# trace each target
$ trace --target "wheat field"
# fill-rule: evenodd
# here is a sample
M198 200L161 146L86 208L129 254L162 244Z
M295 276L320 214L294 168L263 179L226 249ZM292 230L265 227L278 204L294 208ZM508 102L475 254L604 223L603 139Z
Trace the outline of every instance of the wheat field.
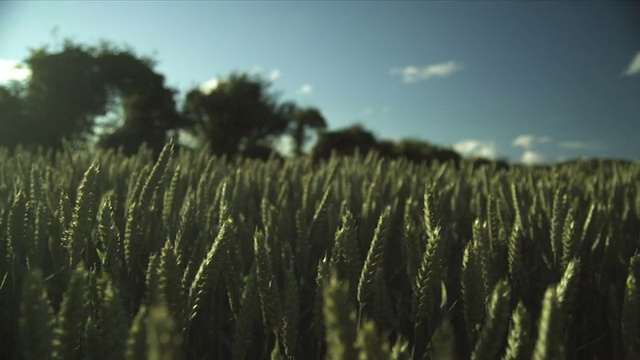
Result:
M582 359L640 358L640 296L636 282L640 273L640 163L580 162L551 167L476 167L472 162L416 164L403 160L387 160L373 153L314 162L309 158L261 161L209 157L205 152L178 151L168 144L155 162L147 149L130 158L115 152L64 151L55 153L0 150L0 327L2 359Z

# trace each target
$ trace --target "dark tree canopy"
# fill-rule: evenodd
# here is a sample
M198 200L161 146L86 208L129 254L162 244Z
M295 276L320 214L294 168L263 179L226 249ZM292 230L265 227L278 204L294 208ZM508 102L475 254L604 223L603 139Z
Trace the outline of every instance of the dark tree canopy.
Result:
M36 126L31 133L31 142L48 147L59 148L62 143L62 139L75 140L81 139L93 132L94 117L105 114L108 94L99 74L99 65L95 56L82 47L67 42L59 53L51 53L45 48L38 49L32 52L26 63L31 70L31 77L28 82L24 101L27 115L30 119L30 124Z
M310 139L310 135L308 134L308 130L314 130L319 136L319 133L327 128L327 124L325 119L321 112L317 108L311 107L303 108L298 106L293 103L286 103L283 106L289 117L290 124L289 126L289 130L293 143L293 151L294 155L299 156L303 154L305 145Z
M104 83L112 95L120 98L123 106L124 122L121 127L101 138L99 144L105 147L123 147L125 153L133 153L145 142L157 155L167 140L167 131L188 127L184 117L176 110L175 91L166 87L164 77L153 70L154 64L151 60L138 57L130 51L124 51L107 47L101 50L98 56L101 66L101 73Z
M374 135L359 124L339 130L322 132L312 151L314 158L328 158L331 154L334 150L337 155L351 155L358 149L362 154L375 149L377 142Z
M0 144L12 148L19 144L27 137L28 131L31 131L34 127L25 113L24 98L22 94L24 90L19 83L14 83L9 86L4 87L0 87Z
M288 124L288 117L285 108L278 104L276 95L269 91L270 84L258 77L245 74L233 74L226 79L220 81L216 88L206 93L197 88L190 91L187 95L184 107L184 114L194 125L193 132L205 142L213 154L224 155L240 154L251 148L264 147L272 147L277 137L286 131Z
M338 155L351 155L358 149L362 155L372 150L387 158L405 158L413 162L432 161L460 163L461 156L452 149L438 147L418 139L405 139L397 141L379 140L360 124L333 131L327 131L327 122L320 110L314 107L301 107L292 101L281 103L277 94L270 90L271 84L259 76L245 73L234 73L218 82L215 88L206 92L197 87L188 92L181 111L176 108L175 91L165 86L165 77L154 70L155 62L151 59L138 56L130 49L123 49L106 42L96 46L86 46L67 41L54 52L45 47L33 50L25 61L33 74L27 82L0 86L0 146L14 147L20 144L60 149L65 141L85 141L96 134L96 128L102 128L96 144L102 148L121 148L125 154L134 154L145 143L157 156L170 135L175 138L179 130L186 130L215 155L240 156L264 159L277 156L276 146L283 136L291 137L293 155L302 156L313 134L317 134L317 141L310 154L317 159L327 158L334 152ZM111 124L99 118L113 112L120 112L119 118Z
M373 134L358 124L340 130L323 132L321 133L318 141L313 149L312 154L315 159L325 159L329 157L333 151L337 155L351 155L358 149L361 155L371 151L376 151L381 156L393 159L404 158L413 162L427 162L438 161L442 163L452 161L456 164L460 163L461 157L458 153L451 149L439 147L418 139L403 139L398 141L384 140L378 141Z
M427 160L430 161L436 160L442 163L449 161L453 161L457 163L461 160L461 156L456 152L454 150L442 148L421 140L408 138L407 139L403 139L395 143L393 156L398 157L404 157L411 161L418 162Z
M175 108L174 92L164 86L164 77L153 70L153 64L150 60L138 57L130 50L123 50L105 43L98 47L81 46L67 40L59 51L52 52L46 47L34 50L25 61L32 73L23 92L18 94L5 87L0 87L0 112L2 132L18 132L16 140L0 137L1 145L13 146L17 143L37 145L53 148L61 148L63 140L85 140L94 133L97 117L107 113L115 97L121 98L124 106L124 124L114 131L103 135L99 144L108 147L123 146L128 149L137 148L145 142L158 152L166 140L166 131L186 125Z

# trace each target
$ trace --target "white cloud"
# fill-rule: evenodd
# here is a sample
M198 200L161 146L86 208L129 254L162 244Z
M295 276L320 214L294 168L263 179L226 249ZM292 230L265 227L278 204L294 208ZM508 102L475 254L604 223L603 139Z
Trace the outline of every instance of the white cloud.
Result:
M281 77L282 73L279 69L273 69L267 73L267 71L261 66L256 65L247 72L251 75L258 76L264 79L265 78L271 82L273 82L277 80Z
M199 86L199 90L204 94L208 94L217 88L219 81L217 78L213 78L203 83Z
M542 147L549 149L550 145L556 152L558 148L568 150L578 151L597 150L605 148L605 147L602 143L595 141L568 141L564 140L560 141L552 139L550 136L540 136L528 134L524 134L513 139L512 146L517 147L521 147L524 151L521 157L521 162L527 164L533 164L545 162L549 159L544 155L545 152L538 151L538 145L550 143L550 144ZM557 157L556 161L559 161Z
M220 82L220 78L215 77L199 85L199 90L203 93L208 94L217 88ZM278 69L273 69L268 73L267 79L272 82L275 81L281 77L281 71ZM255 66L247 73L257 76L261 75L263 72L262 68L258 66Z
M271 71L269 75L269 80L273 82L280 78L281 74L280 70L279 69L275 69Z
M22 81L27 79L31 74L30 69L25 66L18 61L5 59L0 59L0 83L8 82L13 80Z
M313 90L313 88L311 84L304 84L299 88L298 92L302 94L310 94Z
M632 60L623 74L625 76L630 76L640 74L640 51L638 51L635 56Z
M524 151L521 157L521 163L530 164L545 162L549 159L544 155L548 151L539 151L540 146L541 148L549 150L550 147L552 151L557 151L557 149L564 149L563 154L568 150L581 152L599 150L606 148L606 145L597 141L580 141L556 140L547 135L542 136L527 134L516 136L512 141L512 146L522 148ZM543 146L542 144L549 144Z
M535 141L536 137L535 135L519 135L519 136L515 138L512 142L512 146L517 147L521 147L526 149L531 147Z
M476 156L485 157L483 158L492 159L496 159L497 157L496 148L495 150L495 145L491 144L492 145L484 145L477 150L479 151L476 151Z
M525 164L536 164L541 163L545 161L545 158L541 153L530 150L525 150L521 158L521 162Z
M513 139L512 146L517 147L521 147L524 151L520 159L521 162L525 164L536 164L544 162L546 159L542 152L532 150L534 147L540 144L546 144L552 141L552 137L545 135L540 136L529 134L520 135Z
M520 135L513 139L512 146L517 147L521 147L524 149L530 149L537 143L547 143L551 141L551 137L547 136L540 136L529 134Z
M404 83L411 83L423 80L427 80L434 77L446 77L462 69L462 67L453 61L443 62L443 63L428 65L421 68L414 66L406 66L402 68L395 67L390 70L390 73L394 75L400 75Z
M463 154L467 154L473 151L473 150L477 148L478 144L478 142L474 140L463 140L458 142L453 146L455 150Z
M478 157L482 157L490 159L496 159L497 155L496 147L494 142L490 141L486 141L471 139L466 139L458 142L453 145L454 150L461 154L465 156Z

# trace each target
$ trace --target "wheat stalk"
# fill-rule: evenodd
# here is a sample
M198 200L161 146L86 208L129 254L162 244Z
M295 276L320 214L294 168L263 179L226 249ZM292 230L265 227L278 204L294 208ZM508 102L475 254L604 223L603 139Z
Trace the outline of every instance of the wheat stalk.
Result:
M562 331L563 323L557 319L561 311L559 301L555 287L549 287L545 293L541 316L539 322L537 338L533 354L533 360L558 360L564 358L564 349Z
M258 297L254 296L257 290L257 277L254 265L249 273L248 278L244 286L242 301L238 316L235 325L233 340L233 347L232 352L234 360L240 360L245 359L248 349L251 344L253 332L253 325L259 314L260 308L260 303Z
M324 301L323 312L326 329L327 355L327 359L356 359L359 354L355 346L357 334L356 312L352 302L348 284L340 282L335 271L329 279L325 279L323 297Z
M503 360L520 360L531 359L533 348L533 343L531 337L531 322L530 315L521 301L519 301L511 316L512 321L508 337L506 351L503 357Z
M201 262L194 279L189 288L187 304L187 311L189 321L193 320L199 312L205 298L217 285L219 278L224 256L226 256L227 248L229 242L235 233L235 227L233 221L229 218L222 226L217 236L206 255L205 259Z
M356 343L356 347L359 351L358 360L391 360L391 352L387 341L383 341L375 325L372 321L365 321L362 325L358 333Z
M385 246L390 220L391 208L387 206L380 216L365 262L363 266L359 280L357 292L357 298L361 310L370 303L373 297L375 279L377 271L382 271L382 264Z
M622 322L621 327L623 344L625 351L626 358L631 359L638 358L640 354L640 292L638 288L637 280L632 267L630 266L625 288L622 311Z
M500 354L503 346L503 342L508 329L510 300L511 298L511 290L509 284L505 279L497 283L493 291L486 318L480 334L479 339L472 354L472 360L489 359L496 359Z
M55 351L57 359L79 359L83 327L88 317L87 306L87 289L88 283L87 274L81 263L77 268L72 271L68 286L63 296L62 302L57 317L57 326L55 330Z
M299 286L296 279L294 266L291 263L288 267L283 269L284 275L284 292L281 329L281 338L284 348L286 356L291 359L295 358L297 348L300 314Z
M355 221L351 212L347 209L344 215L343 214L341 227L336 232L334 246L330 262L330 267L336 269L337 275L340 279L343 279L350 284L350 292L355 296L356 283L358 282L361 270L360 252L358 248L357 231Z
M77 195L75 207L74 207L70 224L66 234L66 243L70 250L72 267L76 267L78 263L83 262L89 265L89 244L90 238L86 235L91 232L95 218L96 196L97 188L96 179L99 169L98 165L94 162L86 171L77 190Z
M148 316L146 333L147 337L146 341L148 354L148 359L167 360L179 360L183 358L181 349L182 339L179 328L178 330L169 311L165 305L158 305L150 308Z
M128 336L125 353L125 360L132 360L143 359L147 358L147 344L146 340L147 336L147 325L148 309L144 304L140 306L133 320Z
M42 272L38 269L34 269L26 274L22 288L22 300L20 306L20 337L23 349L24 358L37 360L54 358L54 327L55 321L52 310L47 295L43 279Z

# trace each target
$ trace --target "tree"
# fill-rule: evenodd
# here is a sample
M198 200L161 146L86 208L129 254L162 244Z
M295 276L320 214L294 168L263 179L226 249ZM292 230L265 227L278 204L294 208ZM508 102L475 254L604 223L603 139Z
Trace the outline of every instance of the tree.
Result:
M404 157L413 162L421 162L425 161L430 162L435 160L441 163L452 161L457 165L462 157L459 154L453 150L439 147L422 140L409 138L405 138L395 143L395 156Z
M107 94L106 89L100 78L98 64L94 55L81 46L66 42L62 50L56 53L52 53L45 47L32 51L29 57L25 62L31 70L31 76L27 83L26 96L24 100L25 112L32 123L37 124L37 130L32 133L32 142L49 147L60 148L64 137L71 141L83 139L93 131L93 118L106 112Z
M418 162L428 160L432 160L436 151L436 148L430 144L420 140L408 138L405 138L395 143L395 150L396 156L404 157L411 161Z
M169 131L185 128L190 125L182 115L176 110L175 91L166 87L164 77L153 70L155 64L152 60L138 57L130 50L122 50L106 45L98 53L102 79L110 91L112 97L120 97L123 109L124 117L122 126L108 134L101 137L99 144L103 147L118 147L122 146L124 151L129 154L136 151L145 142L157 156L167 140L167 136Z
M338 155L352 155L358 148L361 153L365 153L376 148L377 142L375 137L371 132L366 130L362 125L357 124L340 130L321 132L319 138L312 151L312 156L317 159L328 158L333 151Z
M455 165L459 164L461 157L458 153L451 149L439 147L418 139L406 138L398 141L384 140L378 141L372 133L358 124L336 131L321 132L320 136L318 141L313 149L312 154L315 159L324 159L329 157L333 151L338 155L352 155L358 148L361 154L371 151L375 151L383 157L392 159L403 158L415 163L438 161L442 163L449 161L453 161Z
M34 130L34 126L29 121L24 111L25 107L22 93L25 88L19 83L15 82L7 86L0 86L0 146L5 146L9 148L13 148L20 143L27 145L29 138L28 134Z
M319 110L313 107L301 108L292 103L285 103L284 108L286 113L289 114L290 120L289 132L292 138L294 147L293 152L295 156L299 156L303 154L304 147L310 138L307 132L308 129L314 130L318 136L321 131L325 130L327 126L325 118Z
M390 140L381 140L377 143L376 147L376 151L382 156L388 158L396 158L397 156L396 147L396 143Z
M451 148L436 148L435 155L434 153L434 158L440 162L440 163L444 163L449 161L453 161L454 164L458 165L462 159L462 156L457 152Z
M158 153L167 139L167 131L187 125L176 109L173 91L164 86L164 77L153 70L154 64L152 60L136 56L131 49L120 49L106 42L97 47L79 45L66 40L59 51L50 51L46 46L32 51L25 62L30 68L32 75L21 92L12 92L5 88L0 95L0 115L2 119L0 132L15 132L17 128L24 129L19 137L20 142L54 148L62 148L63 139L74 141L84 141L94 134L97 117L104 115L110 110L110 104L123 103L124 118L116 129L102 135L99 144L104 147L114 147L125 146L128 153L135 152L140 145L145 142ZM0 138L2 145L14 146L12 142Z
M198 88L192 89L187 95L183 111L184 115L195 125L192 129L192 133L200 138L209 148L213 154L222 155L231 155L240 154L251 149L268 147L272 148L277 137L285 132L289 123L288 107L278 104L276 95L269 91L270 84L257 76L235 73L219 82L216 88L207 93Z

